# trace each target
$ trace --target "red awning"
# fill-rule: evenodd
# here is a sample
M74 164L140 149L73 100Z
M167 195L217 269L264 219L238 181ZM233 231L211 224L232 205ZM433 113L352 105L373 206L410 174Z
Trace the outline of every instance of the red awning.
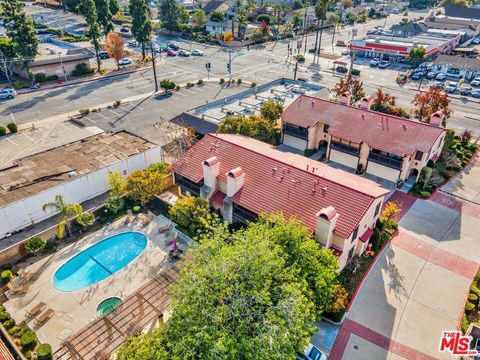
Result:
M434 162L436 162L439 158L439 157L436 153L432 158L431 160Z
M346 66L347 64L347 62L336 60L332 63L334 64Z
M373 234L373 230L369 228L365 232L359 239L363 242L365 243L369 241L370 238Z
M223 205L223 202L226 196L227 195L220 191L216 191L212 196L210 199L211 203L219 205Z

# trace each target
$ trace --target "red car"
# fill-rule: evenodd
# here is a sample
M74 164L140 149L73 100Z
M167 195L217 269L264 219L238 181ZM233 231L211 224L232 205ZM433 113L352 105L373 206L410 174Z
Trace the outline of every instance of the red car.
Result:
M173 57L177 56L177 53L176 52L172 50L168 50L167 52L167 56Z

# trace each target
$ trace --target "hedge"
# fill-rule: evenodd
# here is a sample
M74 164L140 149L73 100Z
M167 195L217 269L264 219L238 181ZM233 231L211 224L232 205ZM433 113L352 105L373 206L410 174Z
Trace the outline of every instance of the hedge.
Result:
M4 284L6 284L10 282L13 277L13 274L11 270L3 270L0 275L1 282Z
M0 126L0 136L2 136L6 135L6 128L2 126Z
M5 312L1 312L0 315L0 322L3 323L11 319L11 317L9 313Z
M14 319L10 319L6 321L3 324L5 328L6 329L8 330L13 328L16 324Z
M37 360L50 360L53 358L52 351L52 347L48 344L40 344L36 351L37 356Z
M32 331L29 331L24 333L20 339L20 343L23 349L25 350L29 350L34 349L37 343L37 338L36 334Z
M474 308L475 310L475 305L469 302L468 301L465 305L465 311L467 312L471 312Z
M12 133L17 133L18 129L16 124L14 123L9 123L7 126L7 127L11 134Z
M477 286L473 285L470 288L470 293L474 294L478 296L480 299L480 290Z
M478 304L479 297L475 294L469 294L468 297L468 301L474 304Z

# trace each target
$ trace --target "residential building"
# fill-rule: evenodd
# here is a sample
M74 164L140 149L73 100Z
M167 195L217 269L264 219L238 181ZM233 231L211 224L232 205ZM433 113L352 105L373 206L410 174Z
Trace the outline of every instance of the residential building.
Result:
M214 21L208 21L206 25L206 32L213 36L214 36L228 32L232 32L232 25L231 20L227 20L227 21L220 22Z
M55 195L63 195L67 202L81 203L104 193L108 190L107 176L109 171L118 170L123 176L127 176L135 170L145 168L149 165L162 160L162 148L139 137L125 131L115 133L105 133L93 136L16 160L11 166L0 170L0 239L55 215L55 211L49 209L45 212L42 208L45 203L54 201Z
M393 34L393 36L406 37L410 37L419 35L425 32L428 28L423 24L415 22L409 22L405 24L400 23L392 26L390 28Z
M475 58L466 57L449 55L445 54L441 54L433 61L433 70L444 73L448 76L454 78L459 79L464 78L468 80L480 75L480 60Z
M175 183L183 195L193 195L205 198L229 223L245 223L257 219L258 214L282 212L286 218L297 217L306 225L317 241L334 252L339 258L339 264L341 269L356 255L362 254L367 247L385 197L388 191L369 180L341 170L336 169L303 156L279 151L269 144L240 135L220 134L208 134L197 143L180 159L172 165Z
M460 6L450 5L446 4L444 7L445 16L455 18L459 18L469 20L480 20L480 7L477 6L473 7L464 7Z
M228 10L229 6L224 0L212 0L206 4L205 5L202 9L205 13L205 14L210 15L214 12L217 11L221 12L225 12Z
M331 101L304 95L296 99L282 114L282 140L284 144L303 151L307 149L321 151L326 159L394 182L406 181L410 176L416 180L421 170L430 160L434 162L438 159L442 149L446 131L441 125L443 118L443 114L439 113L434 114L429 124L394 116L388 115L370 110L371 98L367 97L362 99L360 107L349 106L351 97L350 93L345 93L338 102Z

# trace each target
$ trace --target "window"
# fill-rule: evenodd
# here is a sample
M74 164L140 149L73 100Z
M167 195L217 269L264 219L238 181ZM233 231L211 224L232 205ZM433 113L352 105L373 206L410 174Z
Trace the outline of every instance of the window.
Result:
M379 202L376 207L374 217L376 217L379 213L381 205L381 202Z
M297 137L304 139L308 139L308 129L306 128L287 123L283 123L283 130L284 134L285 134Z
M329 133L328 132L330 125L326 124L324 124L323 128L323 132L325 133Z
M257 220L258 216L257 214L235 203L233 203L233 214L232 212L234 223L235 221L246 224L248 222L253 222Z
M415 160L420 161L421 161L423 156L423 152L421 151L417 151L415 155Z
M359 228L357 227L359 226L357 226L354 231L352 237L352 243L357 237Z
M340 142L332 140L330 144L331 148L339 151L342 152L354 155L358 155L359 153L359 149L358 144L343 140Z
M371 161L396 169L401 169L402 167L403 159L401 156L376 149L371 149L371 150L368 157L369 161Z
M174 174L175 178L175 184L181 188L183 192L189 191L192 195L196 196L200 196L200 189L203 185L203 180L202 180L198 183L194 183L194 182L176 173Z

